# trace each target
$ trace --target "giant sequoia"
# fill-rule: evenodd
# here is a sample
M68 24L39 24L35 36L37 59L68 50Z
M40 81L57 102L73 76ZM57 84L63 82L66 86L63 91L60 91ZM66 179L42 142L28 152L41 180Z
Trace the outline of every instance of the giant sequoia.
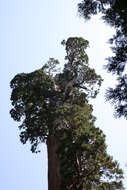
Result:
M116 116L120 117L123 116L127 119L127 78L127 74L124 72L126 67L127 57L127 4L126 0L83 0L79 5L79 11L81 15L82 16L87 20L91 18L92 15L97 15L100 11L102 14L102 19L116 29L116 34L108 41L110 41L113 53L113 56L108 58L108 63L106 67L108 72L111 72L117 76L117 83L115 87L113 88L109 88L107 92L107 99L112 101L114 103Z
M66 50L65 63L63 70L60 72L57 71L58 60L51 58L49 60L42 68L31 73L22 73L17 75L12 79L11 84L12 91L11 98L12 104L11 115L14 120L20 122L19 129L21 130L20 137L22 143L25 144L28 140L31 144L31 148L32 152L38 152L38 143L47 143L48 161L48 190L81 190L85 188L90 190L95 189L99 190L103 189L110 190L123 189L122 180L123 176L122 171L116 161L113 161L113 158L107 154L105 142L105 137L102 131L94 126L95 118L92 114L92 106L88 103L89 98L95 98L97 94L102 81L101 77L95 73L95 70L90 68L88 62L88 57L84 50L88 47L88 41L81 38L74 37L62 42Z

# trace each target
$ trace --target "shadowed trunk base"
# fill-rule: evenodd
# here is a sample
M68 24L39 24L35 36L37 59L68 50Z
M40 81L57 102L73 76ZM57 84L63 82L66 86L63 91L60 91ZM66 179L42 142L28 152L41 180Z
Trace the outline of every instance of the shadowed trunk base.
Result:
M48 160L48 190L60 190L60 175L59 162L57 158L56 150L57 148L57 144L56 140L54 136L49 135L47 143Z

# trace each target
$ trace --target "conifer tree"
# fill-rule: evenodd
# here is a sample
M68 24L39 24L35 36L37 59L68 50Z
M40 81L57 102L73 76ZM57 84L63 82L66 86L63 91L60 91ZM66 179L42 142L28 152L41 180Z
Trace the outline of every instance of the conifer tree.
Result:
M32 152L38 152L38 145L41 143L47 143L48 161L48 190L83 190L83 188L90 190L97 189L103 189L110 190L123 189L122 179L123 175L122 171L119 167L118 163L110 156L107 153L105 141L105 137L102 131L94 126L95 118L92 114L93 107L89 103L89 98L95 98L99 90L102 80L100 76L95 73L95 70L90 68L88 62L88 57L85 50L88 46L88 41L81 38L74 37L63 41L62 44L65 48L66 52L64 69L61 72L57 70L59 61L51 57L49 60L42 68L31 73L22 73L15 76L11 81L12 95L11 93L12 108L10 112L12 117L15 121L20 122L19 129L21 130L20 137L21 142L24 144L28 141L30 142Z
M114 36L109 40L113 54L114 55L108 58L108 63L106 66L107 71L112 73L116 75L117 79L117 83L115 87L114 88L110 88L108 89L106 94L107 100L111 100L115 107L115 112L116 116L120 117L123 116L127 119L127 75L126 71L127 53L127 4L126 0L82 0L80 4L79 2L78 8L80 15L86 19L84 20L88 20L92 17L91 16L95 15L99 13L102 13L102 19L116 30L116 32Z

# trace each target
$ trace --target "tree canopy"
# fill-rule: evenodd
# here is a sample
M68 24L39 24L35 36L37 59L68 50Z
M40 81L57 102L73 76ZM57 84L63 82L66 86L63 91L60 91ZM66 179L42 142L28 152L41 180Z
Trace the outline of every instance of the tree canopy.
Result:
M13 107L10 112L14 120L20 121L21 125L19 127L22 131L20 137L23 144L28 140L32 143L32 150L35 150L39 142L45 142L49 133L54 133L54 122L56 127L56 121L58 117L57 110L65 101L71 101L77 98L78 102L81 95L81 98L88 96L95 97L99 89L102 80L100 76L96 74L94 69L89 68L88 63L88 58L84 50L88 47L88 42L82 38L69 38L66 42L62 42L62 44L66 45L66 52L67 54L65 58L66 62L63 72L54 75L55 67L59 62L51 57L47 63L42 68L31 73L22 73L15 76L11 82L10 86L13 89L11 97ZM83 89L85 92L83 93L79 92Z
M117 76L117 83L115 87L113 88L108 88L106 96L107 96L107 100L111 100L114 103L116 116L120 117L123 116L127 119L127 110L126 112L127 106L127 98L126 94L127 90L127 79L126 81L127 76L125 72L126 71L127 53L127 2L124 0L84 0L78 5L78 9L81 16L88 20L90 19L92 15L95 15L99 13L102 13L102 19L111 26L115 28L116 30L116 34L109 40L113 54L113 56L108 58L108 63L106 67L107 71Z
M92 114L93 109L89 102L89 98L95 98L99 90L102 80L100 76L96 74L95 70L89 67L88 61L88 57L85 51L89 44L88 41L82 38L72 37L66 41L62 41L62 44L65 48L66 52L64 69L61 72L57 70L59 61L51 57L49 60L42 68L31 73L22 73L17 75L12 79L11 84L12 91L11 98L13 108L10 111L12 118L16 121L20 122L19 129L21 130L20 137L22 143L24 144L30 140L32 152L38 152L37 146L45 141L46 145L49 137L53 137L57 143L56 152L60 167L61 189L64 190L80 190L84 187L87 189L104 189L108 190L113 189L123 189L122 178L123 180L123 174L116 160L115 162L112 157L108 155L105 142L105 136L101 130L95 126L95 118Z

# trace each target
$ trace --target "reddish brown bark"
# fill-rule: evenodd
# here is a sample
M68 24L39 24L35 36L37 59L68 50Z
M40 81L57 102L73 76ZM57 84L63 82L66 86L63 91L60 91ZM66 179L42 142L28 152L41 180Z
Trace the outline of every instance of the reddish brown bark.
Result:
M60 190L60 174L59 163L56 152L57 147L57 143L55 137L54 137L50 135L49 135L47 143L48 160L48 190Z
M82 190L86 190L85 185L85 183L83 183L83 185Z

